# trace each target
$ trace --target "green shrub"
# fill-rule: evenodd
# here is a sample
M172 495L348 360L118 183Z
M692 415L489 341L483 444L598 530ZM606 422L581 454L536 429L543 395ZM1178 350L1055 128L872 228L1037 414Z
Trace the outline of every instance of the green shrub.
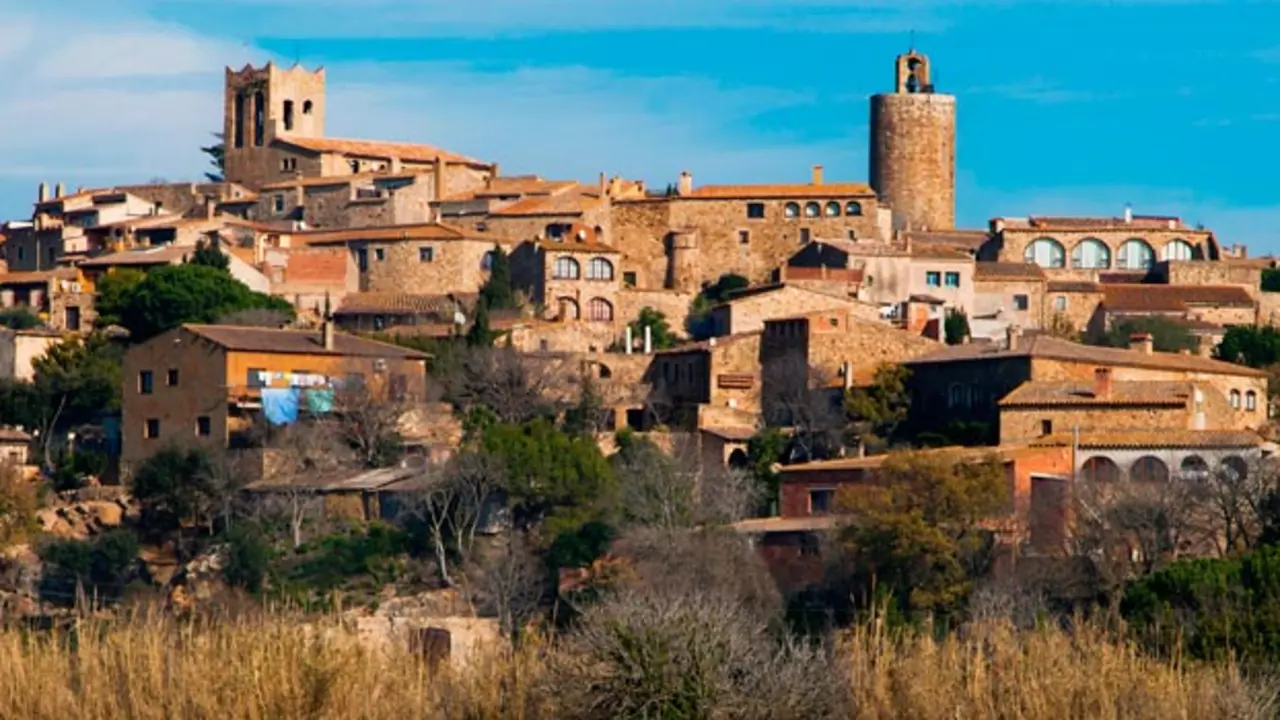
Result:
M45 566L40 588L41 598L56 605L70 606L75 605L77 588L81 588L87 598L109 603L117 602L122 596L126 587L138 574L138 541L128 530L114 530L88 541L68 540L49 543L41 548L39 554Z
M261 591L270 564L271 548L258 527L247 523L237 523L226 534L227 543L223 571L224 578L229 585L254 593Z

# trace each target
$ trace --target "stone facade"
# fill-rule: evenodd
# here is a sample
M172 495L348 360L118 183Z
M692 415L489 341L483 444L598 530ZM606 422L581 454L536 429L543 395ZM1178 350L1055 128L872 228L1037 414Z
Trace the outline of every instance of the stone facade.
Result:
M1039 327L1051 327L1057 318L1062 318L1073 328L1082 333L1088 329L1092 323L1103 298L1102 288L1098 283L1084 282L1062 282L1050 281L1046 285L1042 319Z
M1131 215L1126 218L996 218L991 221L992 239L980 249L979 259L1007 262L1036 262L1045 270L1050 280L1069 279L1098 279L1095 273L1113 271L1147 274L1164 260L1176 260L1178 265L1187 266L1186 261L1207 262L1220 260L1219 248L1210 231L1189 228L1176 218L1149 218ZM1067 270L1092 272L1094 277L1067 276Z
M879 239L876 199L869 186L843 183L824 185L818 168L814 182L808 185L752 186L706 186L693 189L691 176L682 177L683 193L665 197L617 201L613 207L613 244L623 252L623 273L635 273L635 286L642 289L667 288L691 292L727 273L739 274L757 283L770 282L776 269L803 244L821 237Z
M62 339L60 333L38 330L12 330L0 327L0 378L21 381L31 381L34 377L33 362L44 355L50 346L57 344Z
M1027 329L1039 329L1045 324L1046 281L1038 266L1028 263L1009 264L1001 263L979 263L975 266L974 289L974 305L970 320L971 336L998 339L1005 336L1006 329L1011 326Z
M813 291L785 284L754 287L711 309L709 319L714 335L723 336L763 330L766 321L782 318L793 317L819 311L842 311L860 314L868 319L877 312L875 308L866 306L853 299Z
M929 79L929 60L922 55L913 52L898 58L895 93L874 95L871 99L870 149L870 179L881 200L893 210L895 228L942 230L954 228L955 194L956 100L954 96L935 94Z
M533 295L534 301L544 307L546 317L570 321L583 321L609 327L612 332L627 320L619 315L617 296L620 284L617 268L620 255L617 250L599 243L574 241L556 242L543 241L536 244L537 257L541 270L540 283Z
M1198 285L1239 286L1256 299L1260 294L1262 264L1258 261L1254 261L1226 258L1215 262L1169 260L1156 263L1152 270L1153 279L1164 284L1193 286Z
M268 62L264 68L245 67L239 71L229 68L225 70L223 137L225 141L225 178L252 188L285 179L294 172L319 177L321 170L318 157L301 159L298 168L290 167L283 162L288 153L275 146L273 140L284 135L321 138L325 136L326 100L324 67L311 72L302 67L282 68Z
M649 307L663 314L672 331L680 336L685 336L690 306L697 294L693 292L684 292L634 289L623 286L617 293L617 314L623 324L634 321L645 307Z
M656 415L692 431L704 415L699 406L730 410L736 415L759 413L761 388L760 333L749 333L741 335L719 338L654 354L646 379L651 389L649 403Z
M261 218L296 219L313 229L371 227L428 223L433 218L430 204L436 197L436 176L429 174L370 175L300 180L264 186L257 204L256 216ZM468 173L464 180L451 179L457 182L469 180L469 171L465 168L457 168L457 173Z

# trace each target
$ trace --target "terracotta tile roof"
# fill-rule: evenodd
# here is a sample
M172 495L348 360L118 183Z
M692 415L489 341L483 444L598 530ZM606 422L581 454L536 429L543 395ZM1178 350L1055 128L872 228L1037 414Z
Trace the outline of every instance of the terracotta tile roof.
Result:
M762 329L748 332L718 337L703 341L685 343L673 348L655 351L654 355L673 355L686 353L707 351L749 340L758 340L762 335Z
M15 443L25 443L32 441L32 436L25 432L14 428L0 428L0 442Z
M333 350L324 350L320 329L306 331L234 326L202 325L188 324L184 329L226 349L234 351L286 354L313 354L361 357L427 359L426 354L394 345L379 342L340 332L335 333Z
M510 197L533 195L552 195L575 188L579 184L572 181L555 181L547 180L535 175L519 176L491 178L484 186L450 194L440 199L447 202L460 202L476 199Z
M1150 274L1145 271L1111 271L1109 272L1099 272L1097 276L1099 284L1143 284Z
M588 191L585 186L579 186L575 189L563 191L552 195L540 195L527 197L492 213L496 217L551 216L576 216L600 207L607 202L598 195L598 191Z
M1090 449L1190 448L1227 448L1238 449L1255 448L1263 443L1263 439L1256 433L1249 431L1232 431L1162 430L1158 431L1132 431L1081 433L1079 437L1079 447ZM1072 446L1075 441L1072 433L1060 433L1039 438L1030 444L1034 447L1055 447Z
M476 240L491 243L508 243L511 242L482 232L440 223L401 225L288 232L290 239L306 245L340 244L355 241L429 240L438 241L461 240Z
M920 243L941 245L975 251L989 240L991 234L986 230L947 230L945 231L907 231L903 233L904 237L914 244Z
M702 427L700 431L718 438L735 442L745 442L755 435L756 431L753 427Z
M752 286L732 293L722 302L716 305L712 309L729 306L737 302L758 296L788 289L810 295L827 301L850 306L855 306L859 302L848 297L811 289L800 285L783 282Z
M0 285L32 284L57 280L75 280L78 272L73 268L60 268L55 270L5 273L0 274Z
M996 218L1010 228L1049 230L1053 229L1071 231L1095 229L1176 230L1191 231L1182 222L1180 218L1168 216L1133 215L1131 222L1122 217L1066 217L1032 216L1025 218Z
M332 138L309 138L290 135L277 136L276 141L320 153L339 153L343 155L384 159L398 158L403 161L420 162L435 162L441 159L447 162L482 167L491 167L490 163L447 151L431 145Z
M1126 284L1126 285L1102 285L1103 305L1107 310L1137 312L1181 312L1192 306L1237 307L1252 308L1256 304L1244 288L1238 286L1180 285Z
M1045 280L1045 275L1040 266L1034 263L1016 262L976 262L974 269L974 280Z
M1034 457L1044 453L1044 449L1024 444L1011 444L994 447L978 447L952 446L919 450L915 452L927 455L953 456L959 459L980 459L993 455L1005 461L1027 457ZM790 480L791 473L803 473L813 471L848 470L870 470L878 468L891 456L887 454L860 457L826 460L783 466L781 470L784 482Z
M122 266L139 266L173 264L182 262L195 248L187 246L175 246L167 245L118 252L87 259L79 263L79 267L88 268L98 268Z
M972 261L973 257L968 251L941 245L925 244L923 245L912 245L907 252L911 257L948 260Z
M382 180L409 180L424 176L429 173L417 172L390 173L383 172L379 173L366 173L320 177L303 177L267 184L261 187L261 191L286 190L297 188L319 187L348 185L352 183L367 183Z
M908 301L914 303L921 303L933 305L945 305L945 300L929 294L913 294L909 296Z
M709 185L695 188L690 195L678 196L674 199L752 199L785 198L816 199L833 197L874 197L875 193L869 185L857 183L834 183L826 184Z
M42 207L46 207L64 203L70 201L92 200L95 196L109 194L114 194L114 188L99 188L86 190L49 199L43 202L37 201L35 204L37 208Z
M1156 352L1149 355L1139 351L1079 344L1042 334L1023 335L1015 350L989 344L974 344L950 346L935 353L905 361L906 365L922 365L934 363L993 360L1017 357L1031 357L1084 363L1101 366L1121 366L1254 377L1266 377L1263 371L1236 364L1199 356Z
M1155 381L1114 381L1109 395L1102 397L1095 395L1094 385L1090 383L1034 381L1024 383L999 401L1000 407L1033 406L1126 406L1185 407L1193 395L1194 385L1189 382Z
M347 295L342 301L335 314L340 315L383 314L413 314L438 315L447 314L450 318L457 305L468 307L475 302L477 294L417 294L403 293L361 292Z
M543 240L537 243L538 247L551 252L574 252L600 254L620 254L620 251L606 244L594 242Z
M1047 292L1062 293L1100 293L1102 289L1100 284L1088 281L1048 281L1046 288Z

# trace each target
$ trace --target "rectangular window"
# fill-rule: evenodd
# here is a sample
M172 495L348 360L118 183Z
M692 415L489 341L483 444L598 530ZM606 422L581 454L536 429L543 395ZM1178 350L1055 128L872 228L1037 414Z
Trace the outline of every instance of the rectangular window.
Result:
M24 247L18 245L17 250L17 257L18 261L23 261L25 253L24 251Z
M211 435L211 420L209 416L200 416L197 418L196 429L196 435L200 437L207 437Z
M75 306L68 306L65 311L65 324L68 331L79 331L81 316L79 307Z
M250 388L261 388L267 385L266 369L257 368L250 368L247 372L246 384Z
M434 262L434 247L421 247L419 250L419 256L420 262Z
M139 372L138 387L139 394L152 394L153 390L153 373L149 370L144 370Z
M385 248L375 248L374 254L375 260L380 262L385 261Z
M810 229L806 228L800 228L800 244L808 244L811 242L811 238Z
M1053 424L1051 419L1043 419L1041 422L1041 435L1046 436L1051 435L1053 431Z
M56 264L57 258L57 248L52 246L47 248L47 261L49 265Z
M829 514L834 509L835 491L832 489L817 489L809 491L809 506L811 515L822 515Z
M951 288L960 288L960 273L956 272L945 272L945 286Z
M747 217L751 219L761 219L765 217L765 207L763 203L754 202L747 204Z
M150 439L155 439L160 437L160 420L157 418L149 418L145 421L144 434L145 438Z
M634 288L637 282L637 274L633 271L623 273L623 280L625 287Z
M1029 307L1029 300L1027 295L1023 294L1018 294L1013 297L1015 309L1021 311L1026 311Z
M934 271L928 271L926 274L926 284L930 287L939 287L941 284L941 273Z
M1066 311L1067 307L1067 298L1064 296L1058 296L1054 298L1054 309L1059 312Z
M360 272L365 272L368 268L368 252L366 248L359 248L357 251L357 258L358 268Z
M750 241L750 232L746 230L739 230L738 235L740 245L748 245Z
M176 387L179 382L179 369L169 369L167 372L167 385L170 387Z
M277 194L273 196L273 209L274 213L279 214L283 213L285 209L285 198L283 194Z

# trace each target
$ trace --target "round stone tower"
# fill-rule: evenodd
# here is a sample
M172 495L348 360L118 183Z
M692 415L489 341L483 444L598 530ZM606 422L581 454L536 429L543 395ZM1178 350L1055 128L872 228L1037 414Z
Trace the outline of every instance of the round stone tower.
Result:
M672 231L669 237L667 288L681 292L697 292L700 287L699 278L700 256L698 232L696 228L680 228Z
M892 209L895 229L918 229L943 230L954 228L955 200L955 157L956 101L954 96L935 93L927 57L913 50L897 58L895 92L871 97L870 144L870 180L881 201Z

